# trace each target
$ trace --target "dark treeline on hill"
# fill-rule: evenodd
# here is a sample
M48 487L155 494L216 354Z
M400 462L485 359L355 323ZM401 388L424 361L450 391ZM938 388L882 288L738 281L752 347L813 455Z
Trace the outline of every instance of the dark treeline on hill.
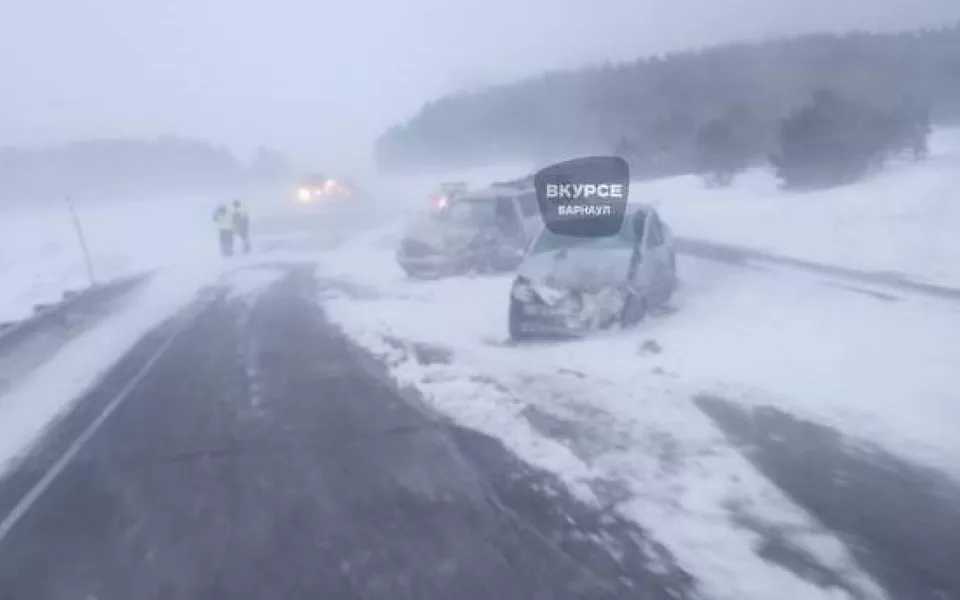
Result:
M291 167L284 156L261 147L252 163L244 164L227 149L199 141L173 137L164 137L150 140L132 139L106 139L75 142L59 146L40 148L0 148L0 202L28 202L59 201L67 194L92 199L118 199L181 194L208 193L222 193L252 185L267 184L287 175Z
M900 148L916 146L916 156L922 156L929 122L948 123L960 122L960 27L895 34L814 35L765 42L733 44L648 58L625 64L597 66L574 71L552 73L512 84L444 97L425 105L412 119L385 132L377 143L377 162L384 171L401 171L443 167L466 167L512 159L546 161L578 154L615 152L628 158L637 177L700 172L713 184L724 185L746 166L772 162L787 184L800 187L849 181L882 165L884 158ZM817 162L837 161L839 167L816 166Z
M804 188L836 185L851 182L882 168L890 157L905 155L917 160L925 158L928 152L927 141L930 131L929 111L906 99L900 105L884 109L842 97L828 90L822 90L815 93L811 101L781 121L778 136L778 150L770 159L782 181L790 188Z

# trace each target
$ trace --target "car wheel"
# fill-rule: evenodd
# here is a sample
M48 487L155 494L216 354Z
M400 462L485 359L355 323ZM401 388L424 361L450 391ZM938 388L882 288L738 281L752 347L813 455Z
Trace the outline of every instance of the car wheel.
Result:
M530 335L523 330L523 325L524 317L521 310L521 305L516 299L511 297L509 311L508 321L509 335L512 340L517 341L527 340Z
M621 311L620 322L622 328L629 328L635 326L645 318L647 311L647 302L646 298L631 293L627 298Z

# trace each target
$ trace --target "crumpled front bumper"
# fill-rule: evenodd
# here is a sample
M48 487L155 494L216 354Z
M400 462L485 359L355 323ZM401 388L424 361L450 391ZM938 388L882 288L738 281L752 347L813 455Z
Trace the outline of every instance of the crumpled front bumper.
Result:
M519 303L519 315L518 329L525 334L542 335L586 335L593 330L589 322L575 315L566 314L557 311L552 307L546 305L534 303Z
M522 299L512 296L516 306L519 329L526 333L548 335L584 335L607 326L615 320L623 305L623 294L612 287L594 292L576 292L554 302L549 302L536 295Z

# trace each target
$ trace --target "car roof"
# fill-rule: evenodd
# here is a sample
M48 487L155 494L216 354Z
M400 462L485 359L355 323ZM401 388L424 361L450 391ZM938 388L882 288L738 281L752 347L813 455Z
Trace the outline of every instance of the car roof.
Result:
M636 202L629 202L626 209L626 214L631 215L640 212L642 212L648 215L657 214L657 212L654 206L646 203Z
M533 175L524 178L511 181L494 183L484 188L469 191L460 197L458 201L493 201L497 198L505 196L515 197L527 193L536 193ZM640 202L628 202L625 215L632 215L638 212L642 212L647 215L658 215L654 206L648 203Z
M460 200L473 201L493 201L499 197L515 197L527 193L535 193L535 189L532 185L524 187L513 187L494 184L490 186L469 192L462 196Z
M495 201L499 194L492 193L488 190L484 189L485 190L477 190L468 192L460 196L455 200L458 202L491 202Z
M498 188L509 188L525 190L534 187L535 178L535 174L530 174L521 178L497 182L491 184L491 187Z

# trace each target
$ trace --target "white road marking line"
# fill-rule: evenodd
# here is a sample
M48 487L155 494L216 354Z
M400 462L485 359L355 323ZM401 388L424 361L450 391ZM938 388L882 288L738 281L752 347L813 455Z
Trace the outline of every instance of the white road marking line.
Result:
M160 347L141 369L108 404L97 418L86 428L61 457L33 487L22 497L20 501L0 524L0 545L8 535L33 505L46 491L115 410L131 395L157 362L163 357L172 345L194 320L194 319L207 304L203 302L185 321Z

